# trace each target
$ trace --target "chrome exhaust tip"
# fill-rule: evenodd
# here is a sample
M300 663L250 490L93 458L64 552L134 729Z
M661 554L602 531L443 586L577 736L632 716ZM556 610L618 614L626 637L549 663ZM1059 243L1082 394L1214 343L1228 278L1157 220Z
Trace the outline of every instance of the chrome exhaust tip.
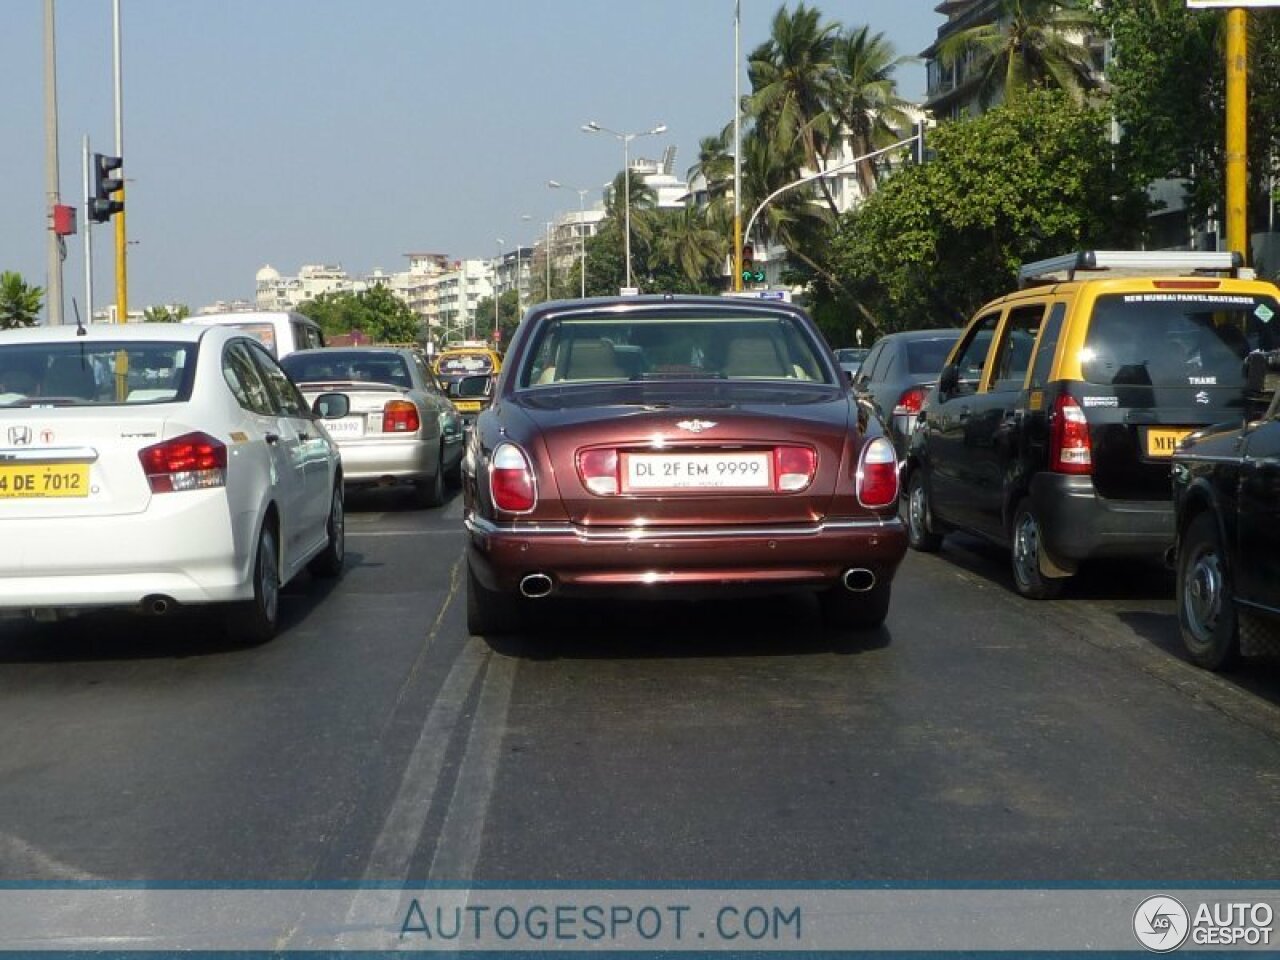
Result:
M541 573L533 573L522 578L519 585L520 592L525 598L536 599L545 597L551 593L553 588L553 582L549 575Z
M143 598L142 605L144 612L153 616L163 616L173 611L177 605L175 601L168 597L160 595L153 595Z
M843 586L851 592L868 592L876 585L876 575L871 571L864 568L850 568L844 572L841 579Z

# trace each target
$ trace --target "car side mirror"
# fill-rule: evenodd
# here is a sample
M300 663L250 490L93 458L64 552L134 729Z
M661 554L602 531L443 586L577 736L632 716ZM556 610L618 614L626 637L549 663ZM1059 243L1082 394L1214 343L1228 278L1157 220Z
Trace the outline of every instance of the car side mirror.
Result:
M489 374L466 376L450 384L449 393L450 398L467 399L477 399L487 397L490 391L492 379Z
M959 368L954 364L947 364L941 371L938 384L939 395L948 395L955 391L959 383Z
M348 395L341 393L322 393L312 403L312 412L321 419L330 420L342 419L350 413L350 401Z
M1244 392L1246 420L1257 420L1264 414L1277 390L1277 378L1276 374L1280 374L1280 351L1268 351L1255 350L1248 354L1243 361L1243 371L1245 382Z

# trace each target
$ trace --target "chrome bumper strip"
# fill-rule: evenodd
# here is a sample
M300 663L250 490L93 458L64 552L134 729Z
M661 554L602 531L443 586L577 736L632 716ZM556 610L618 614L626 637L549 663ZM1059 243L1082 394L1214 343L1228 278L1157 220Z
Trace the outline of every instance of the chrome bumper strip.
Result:
M685 528L661 527L634 527L594 530L567 523L517 525L498 525L483 517L467 516L463 522L470 533L486 536L501 535L525 538L573 536L582 541L630 542L652 540L727 538L800 538L817 536L827 532L884 530L896 523L898 519L830 520L804 526L776 527L707 527Z

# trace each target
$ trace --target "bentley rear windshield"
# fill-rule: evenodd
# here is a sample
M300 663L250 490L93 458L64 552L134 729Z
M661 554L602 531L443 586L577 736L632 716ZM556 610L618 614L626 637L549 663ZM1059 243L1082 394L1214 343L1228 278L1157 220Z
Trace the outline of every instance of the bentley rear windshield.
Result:
M834 382L817 344L798 319L790 316L696 315L673 315L569 317L547 321L537 333L520 371L518 383L521 388L583 384L706 380L735 382L830 385Z

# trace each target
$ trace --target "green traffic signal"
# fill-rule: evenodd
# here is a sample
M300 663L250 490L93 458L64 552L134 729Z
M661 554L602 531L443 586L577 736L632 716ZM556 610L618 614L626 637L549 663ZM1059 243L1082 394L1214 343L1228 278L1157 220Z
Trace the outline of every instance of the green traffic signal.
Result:
M742 271L741 278L744 283L761 283L765 282L766 278L765 272L762 270L747 269Z

